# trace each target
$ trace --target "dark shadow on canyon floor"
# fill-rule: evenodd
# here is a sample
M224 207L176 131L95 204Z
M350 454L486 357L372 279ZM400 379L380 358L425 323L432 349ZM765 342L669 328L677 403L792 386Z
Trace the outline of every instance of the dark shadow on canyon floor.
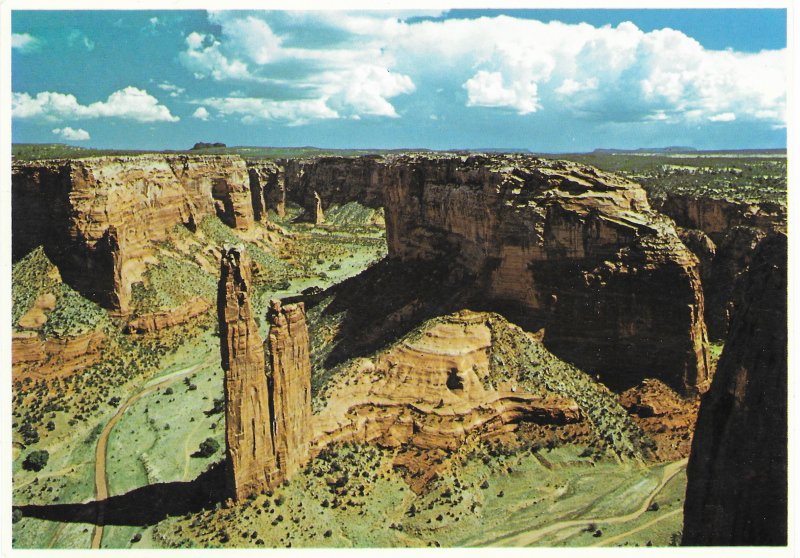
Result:
M101 525L123 525L146 526L155 524L170 516L183 515L213 508L215 504L225 499L225 466L224 461L211 466L206 472L191 481L181 481L153 484L134 489L124 495L112 496L103 502L94 501L85 503L13 506L15 510L21 510L22 516L68 523L87 523Z

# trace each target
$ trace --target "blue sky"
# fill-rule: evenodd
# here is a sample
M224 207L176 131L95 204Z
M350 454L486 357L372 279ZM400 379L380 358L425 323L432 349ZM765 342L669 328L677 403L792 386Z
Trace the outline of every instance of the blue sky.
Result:
M16 11L12 12L12 136L14 142L62 142L108 148L186 148L198 141L220 141L232 145L352 147L527 148L536 151L587 151L595 148L687 145L703 149L784 147L786 143L786 15L784 10L549 10L393 12L177 11Z

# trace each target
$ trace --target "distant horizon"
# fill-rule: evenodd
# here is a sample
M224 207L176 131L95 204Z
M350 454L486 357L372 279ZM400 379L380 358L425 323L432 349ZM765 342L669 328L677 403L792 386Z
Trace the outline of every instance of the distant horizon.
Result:
M766 152L787 152L787 147L754 147L732 148L714 148L700 149L689 146L674 146L670 145L627 148L607 147L597 147L582 151L535 151L527 148L513 147L489 147L483 146L442 148L438 149L418 146L392 147L367 147L363 146L347 147L335 147L320 145L247 145L243 144L227 145L223 147L211 147L198 149L198 151L204 149L306 149L336 151L410 151L453 152L464 151L479 152L483 151L492 152L522 153L554 155L561 154L590 154L596 152L665 153ZM76 145L71 143L57 142L12 142L12 146L34 145L39 146L62 146L79 150L110 151L174 152L192 151L194 147L135 148L115 146L107 147L99 147L92 145Z
M545 153L584 153L606 144L632 150L644 145L690 145L699 150L787 148L786 90L789 63L786 9L572 9L381 11L343 11L65 10L61 11L11 10L12 139L17 143L61 143L105 149L163 150L208 136L230 145L327 145L326 149L354 149L353 144L382 146L370 149L400 149L410 144L433 150L471 149L452 145L482 145L481 149L521 149Z

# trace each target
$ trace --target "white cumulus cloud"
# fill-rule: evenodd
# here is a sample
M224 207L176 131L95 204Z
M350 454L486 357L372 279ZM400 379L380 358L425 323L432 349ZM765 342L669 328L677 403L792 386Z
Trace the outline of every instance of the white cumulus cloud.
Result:
M400 117L395 101L415 92L444 91L442 102L458 102L474 110L505 109L534 118L544 113L560 114L589 121L622 122L653 121L695 123L706 121L732 121L725 115L734 114L737 121L757 121L776 126L786 125L787 49L751 53L709 50L683 32L667 28L645 32L630 22L601 26L500 16L465 19L410 19L406 13L329 11L325 12L214 12L208 17L221 31L214 35L196 32L188 34L178 60L199 78L246 83L255 119L300 117L295 123L321 118ZM227 107L247 105L231 95Z
M23 53L32 52L38 50L41 44L39 40L33 36L27 33L12 33L11 38L11 43L12 49L16 49Z
M238 116L244 124L249 124L260 120L269 121L284 121L291 125L301 125L313 120L337 118L341 115L329 107L320 99L305 99L278 101L258 98L244 97L228 97L226 98L213 98L203 99L202 103L215 109L223 116Z
M180 118L172 115L166 106L159 104L158 100L144 90L130 86L112 93L105 101L99 101L86 105L80 104L74 95L55 92L41 92L33 96L27 93L12 92L12 115L16 118L38 118L51 121L57 121L67 119L88 119L106 117L111 117L142 122L177 122Z
M726 112L724 113L716 114L708 117L708 120L714 122L730 122L736 120L736 115L731 112Z
M209 120L210 114L206 108L200 105L194 112L192 116L197 119L205 121Z
M368 37L365 43L360 36L352 44L333 47L325 44L315 47L287 44L283 36L273 29L263 15L219 12L211 14L211 20L223 29L219 37L193 32L186 36L186 50L180 53L179 60L199 78L209 78L219 81L257 82L274 92L274 96L250 97L248 103L233 95L226 97L227 102L206 103L223 114L232 108L246 120L281 120L296 125L319 119L340 118L358 118L364 116L397 118L399 114L389 99L415 91L415 85L410 75L391 70L392 59L381 54L381 46ZM279 15L306 29L312 29L316 26L337 27L348 33L365 25L373 31L380 30L384 17L350 18L334 13L284 13ZM254 112L245 115L245 107L249 107Z
M247 80L258 80L255 76L251 75L246 63L238 60L230 60L220 51L221 43L211 35L201 34L193 31L186 38L187 49L179 54L180 61L188 68L194 72L195 77L202 79L210 76L217 81L230 79Z
M504 81L503 75L499 72L489 72L481 70L463 84L468 93L467 106L502 107L513 108L520 114L527 114L535 111L541 107L537 94L538 86L534 81L522 82L517 81L507 85Z
M168 92L171 98L177 97L184 93L186 89L173 84L169 82L163 82L156 85L161 90Z
M86 130L78 128L79 129L74 129L70 127L66 127L62 128L56 128L52 130L52 133L66 140L73 141L84 141L90 139L90 134Z

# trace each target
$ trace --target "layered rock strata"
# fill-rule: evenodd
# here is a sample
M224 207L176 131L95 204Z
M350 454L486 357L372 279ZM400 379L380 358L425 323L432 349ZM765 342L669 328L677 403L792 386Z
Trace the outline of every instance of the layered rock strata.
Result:
M545 327L545 343L561 356L627 389L648 375L658 377L684 393L703 389L708 380L704 310L697 260L680 241L672 224L651 209L640 186L580 165L513 156L491 157L430 156L327 158L246 164L236 156L151 156L86 159L14 166L14 239L28 233L32 240L14 241L15 254L24 253L30 244L41 241L67 282L87 297L126 314L133 282L141 280L155 241L167 238L170 229L181 222L191 229L206 215L218 214L229 225L243 229L264 218L275 194L300 201L312 216L327 206L356 200L365 205L385 208L390 256L401 260L443 259L477 277L476 290L488 307L516 309L530 327ZM33 226L21 216L27 212L40 217Z
M311 370L309 337L303 303L281 305L280 301L272 300L266 317L270 326L267 342L267 371L270 389L270 408L272 412L272 436L275 441L275 452L277 464L282 480L291 476L302 466L308 457L309 443L312 433L311 406Z
M177 308L144 314L138 316L127 323L124 330L127 333L135 333L139 334L157 331L185 323L200 315L204 314L211 306L208 301L201 297L195 297Z
M47 292L40 295L29 309L20 317L12 334L12 372L15 379L19 377L42 377L56 375L67 375L96 363L101 359L105 335L101 330L93 330L71 335L48 338L42 331L49 318L49 314L57 307L57 297L52 293Z
M250 302L250 261L244 252L232 248L223 252L218 295L218 314L220 330L222 368L225 372L226 430L226 451L229 494L237 500L276 486L295 472L306 461L311 424L310 387L310 366L307 329L302 304L282 307L279 302L273 302L268 315L270 330L266 353L260 337Z
M689 194L670 193L663 199L654 203L656 209L672 218L680 227L699 230L705 233L716 243L721 242L731 228L739 226L753 227L766 232L786 225L786 208L776 203L770 202L752 203L696 196Z
M785 231L787 220L786 206L772 202L752 203L684 194L672 193L655 202L655 208L673 219L686 232L681 236L687 246L701 259L703 270L702 274L705 297L705 319L711 339L720 340L727 336L733 287L738 276L746 269L754 247L765 235L773 231ZM705 237L701 241L698 235Z
M385 161L381 156L364 156L362 157L323 157L312 159L292 159L280 161L285 169L285 198L301 205L309 216L313 216L316 208L315 193L320 197L323 211L332 205L342 205L348 202L357 201L366 207L379 208L384 206L384 193L383 172Z
M207 215L217 215L229 226L239 229L248 229L254 221L247 169L242 158L226 156L196 156L146 155L129 157L109 157L17 164L13 166L12 189L12 241L14 258L19 258L36 246L43 245L49 257L58 266L64 280L84 295L110 309L127 312L133 282L140 280L145 268L145 261L153 252L153 242L166 239L174 226L182 224L192 229Z
M423 449L458 449L474 432L485 436L514 430L523 422L556 425L580 422L583 418L580 409L574 401L553 393L527 393L518 382L508 378L494 386L488 383L493 340L489 314L464 311L425 328L418 336L410 336L373 358L359 358L328 392L326 408L315 416L314 449L318 450L331 442L352 441L375 443L387 447L396 447L407 444Z
M247 161L247 165L250 182L251 197L253 201L254 217L257 221L267 222L267 212L272 209L280 218L285 215L286 198L284 166L275 162L260 160Z
M38 332L27 330L14 332L12 336L12 363L14 376L32 376L41 377L53 375L67 375L100 361L105 335L102 331L92 331L69 337L45 339Z
M271 476L277 468L274 442L271 431L272 419L269 400L269 390L265 373L265 355L263 346L250 302L250 287L251 283L249 259L246 254L235 249L229 249L222 255L218 297L218 315L220 331L221 364L225 374L224 384L226 411L226 451L229 494L238 501L266 489L271 485Z
M759 244L748 270L739 281L730 331L710 390L702 399L687 472L688 480L684 510L683 544L720 546L739 545L787 545L787 533L787 240L785 235L776 233Z
M383 177L389 257L410 260L448 259L478 277L477 291L484 293L484 302L516 310L531 327L545 327L545 344L559 356L575 363L580 368L600 373L608 384L627 388L647 377L659 378L685 394L706 389L709 379L706 330L703 321L703 298L697 259L678 238L673 223L650 208L644 190L635 183L578 164L518 157L475 157L463 158L400 157L387 162Z

